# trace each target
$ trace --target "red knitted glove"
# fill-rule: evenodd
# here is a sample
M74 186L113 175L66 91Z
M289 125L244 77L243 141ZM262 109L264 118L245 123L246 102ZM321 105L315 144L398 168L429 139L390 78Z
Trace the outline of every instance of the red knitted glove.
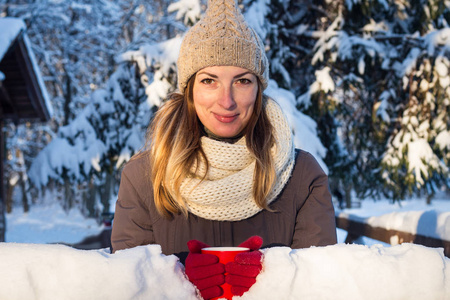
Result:
M224 275L225 269L224 265L218 262L219 260L217 256L210 254L202 254L201 249L209 246L196 240L190 240L187 244L190 251L185 262L185 272L189 279L197 288L204 299L209 299L220 296L223 292L220 286L225 282Z
M232 286L231 291L233 295L240 296L247 291L256 282L256 278L262 269L262 254L259 250L263 242L262 238L258 236L253 236L238 246L250 248L250 252L239 253L235 258L234 262L226 263L226 271L229 275L226 275L226 282Z

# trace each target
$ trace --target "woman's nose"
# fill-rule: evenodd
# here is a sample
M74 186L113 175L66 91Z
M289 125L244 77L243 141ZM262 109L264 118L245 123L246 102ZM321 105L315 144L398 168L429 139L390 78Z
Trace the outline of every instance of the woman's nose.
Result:
M219 101L219 105L225 109L230 110L234 109L236 105L236 101L235 103L234 98L232 87L223 86L222 93L221 93Z

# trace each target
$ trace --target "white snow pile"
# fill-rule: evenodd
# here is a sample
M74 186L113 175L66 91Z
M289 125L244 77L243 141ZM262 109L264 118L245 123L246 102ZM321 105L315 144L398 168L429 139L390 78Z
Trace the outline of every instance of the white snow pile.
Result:
M241 300L258 299L374 299L378 300L389 299L450 299L450 259L444 257L442 249L428 248L420 245L406 244L386 248L380 245L370 246L337 244L333 246L293 250L286 247L277 247L264 250L264 268L255 285L241 297L233 297ZM142 246L110 254L108 250L78 250L62 245L50 245L1 243L0 248L0 299L111 299L196 299L195 287L184 276L183 267L176 257L163 255L159 245Z
M18 300L27 299L111 299L194 299L195 289L184 277L181 265L175 256L165 256L161 254L160 247L155 245L136 248L111 255L108 250L78 250L61 245L23 244L6 243L0 245L0 277L2 282L0 286L0 299Z

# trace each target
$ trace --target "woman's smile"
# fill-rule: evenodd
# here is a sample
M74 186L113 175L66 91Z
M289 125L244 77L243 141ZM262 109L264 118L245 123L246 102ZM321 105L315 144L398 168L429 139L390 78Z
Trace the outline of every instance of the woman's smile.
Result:
M238 116L239 115L229 115L231 116L222 115L214 113L212 114L221 122L226 123L230 123L236 120Z

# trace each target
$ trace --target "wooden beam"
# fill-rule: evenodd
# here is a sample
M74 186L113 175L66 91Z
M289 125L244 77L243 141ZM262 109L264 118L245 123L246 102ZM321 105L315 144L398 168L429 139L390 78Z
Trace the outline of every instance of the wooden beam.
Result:
M360 222L356 220L352 220L342 217L336 216L336 226L348 232L346 243L351 243L359 237L364 236L383 242L388 243L392 245L406 243L413 243L435 248L444 248L444 255L450 258L450 241L443 240L431 237L395 230L390 230L380 227L373 227L366 223Z

